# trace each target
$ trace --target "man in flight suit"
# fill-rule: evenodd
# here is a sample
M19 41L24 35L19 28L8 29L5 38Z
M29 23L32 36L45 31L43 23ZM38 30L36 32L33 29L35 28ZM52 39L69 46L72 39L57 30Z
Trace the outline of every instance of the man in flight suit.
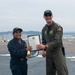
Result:
M11 40L10 41L7 46L8 46L8 49L10 53L11 57L10 63L10 67L12 74L13 75L27 75L27 60L26 55L27 57L27 51L30 51L31 49L31 48L29 45L27 48L26 42L21 39L21 35L22 29L20 28L14 28L13 31L13 39Z
M46 52L46 75L56 75L57 72L57 75L68 75L68 72L66 64L65 53L62 41L63 32L63 28L58 24L56 23L52 20L53 16L52 12L50 10L46 10L44 13L44 19L45 19L47 23L42 30L42 44L37 45L37 49L40 50L38 49L43 49L42 56L45 57L45 50Z

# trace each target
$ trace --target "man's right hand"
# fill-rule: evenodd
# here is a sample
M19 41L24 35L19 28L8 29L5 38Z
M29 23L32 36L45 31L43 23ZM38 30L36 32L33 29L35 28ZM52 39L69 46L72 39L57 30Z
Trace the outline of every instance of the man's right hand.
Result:
M42 56L45 57L46 57L46 51L43 50L42 52Z
M29 45L26 50L29 51L33 50L32 49L31 45L30 47Z

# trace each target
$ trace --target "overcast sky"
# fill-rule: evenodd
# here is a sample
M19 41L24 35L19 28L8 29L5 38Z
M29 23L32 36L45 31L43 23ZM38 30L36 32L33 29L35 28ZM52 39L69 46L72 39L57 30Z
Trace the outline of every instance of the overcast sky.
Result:
M37 31L41 31L43 27L45 24L45 20L43 18L43 12L48 9L52 10L53 14L53 18L54 16L53 20L58 23L64 28L64 32L75 32L75 0L0 0L0 32L3 31L10 31L15 27L19 27L23 28L24 31L31 31L29 30Z

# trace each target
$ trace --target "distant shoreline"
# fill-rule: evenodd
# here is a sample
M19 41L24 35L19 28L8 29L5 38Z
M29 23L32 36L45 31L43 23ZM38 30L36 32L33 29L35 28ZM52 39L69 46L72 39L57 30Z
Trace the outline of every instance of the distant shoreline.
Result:
M41 32L39 31L23 31L23 34L41 34ZM4 32L0 32L0 35L5 34L12 34L12 31L8 31ZM64 34L68 35L73 34L75 34L75 32L64 32Z

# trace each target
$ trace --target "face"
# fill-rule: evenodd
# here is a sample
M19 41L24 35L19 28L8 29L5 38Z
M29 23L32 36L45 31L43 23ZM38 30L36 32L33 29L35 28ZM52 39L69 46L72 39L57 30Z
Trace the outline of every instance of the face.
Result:
M45 19L47 23L51 23L52 21L53 16L44 16L44 20Z
M17 38L15 39L20 39L22 34L21 33L20 31L16 31L13 35L13 37Z

